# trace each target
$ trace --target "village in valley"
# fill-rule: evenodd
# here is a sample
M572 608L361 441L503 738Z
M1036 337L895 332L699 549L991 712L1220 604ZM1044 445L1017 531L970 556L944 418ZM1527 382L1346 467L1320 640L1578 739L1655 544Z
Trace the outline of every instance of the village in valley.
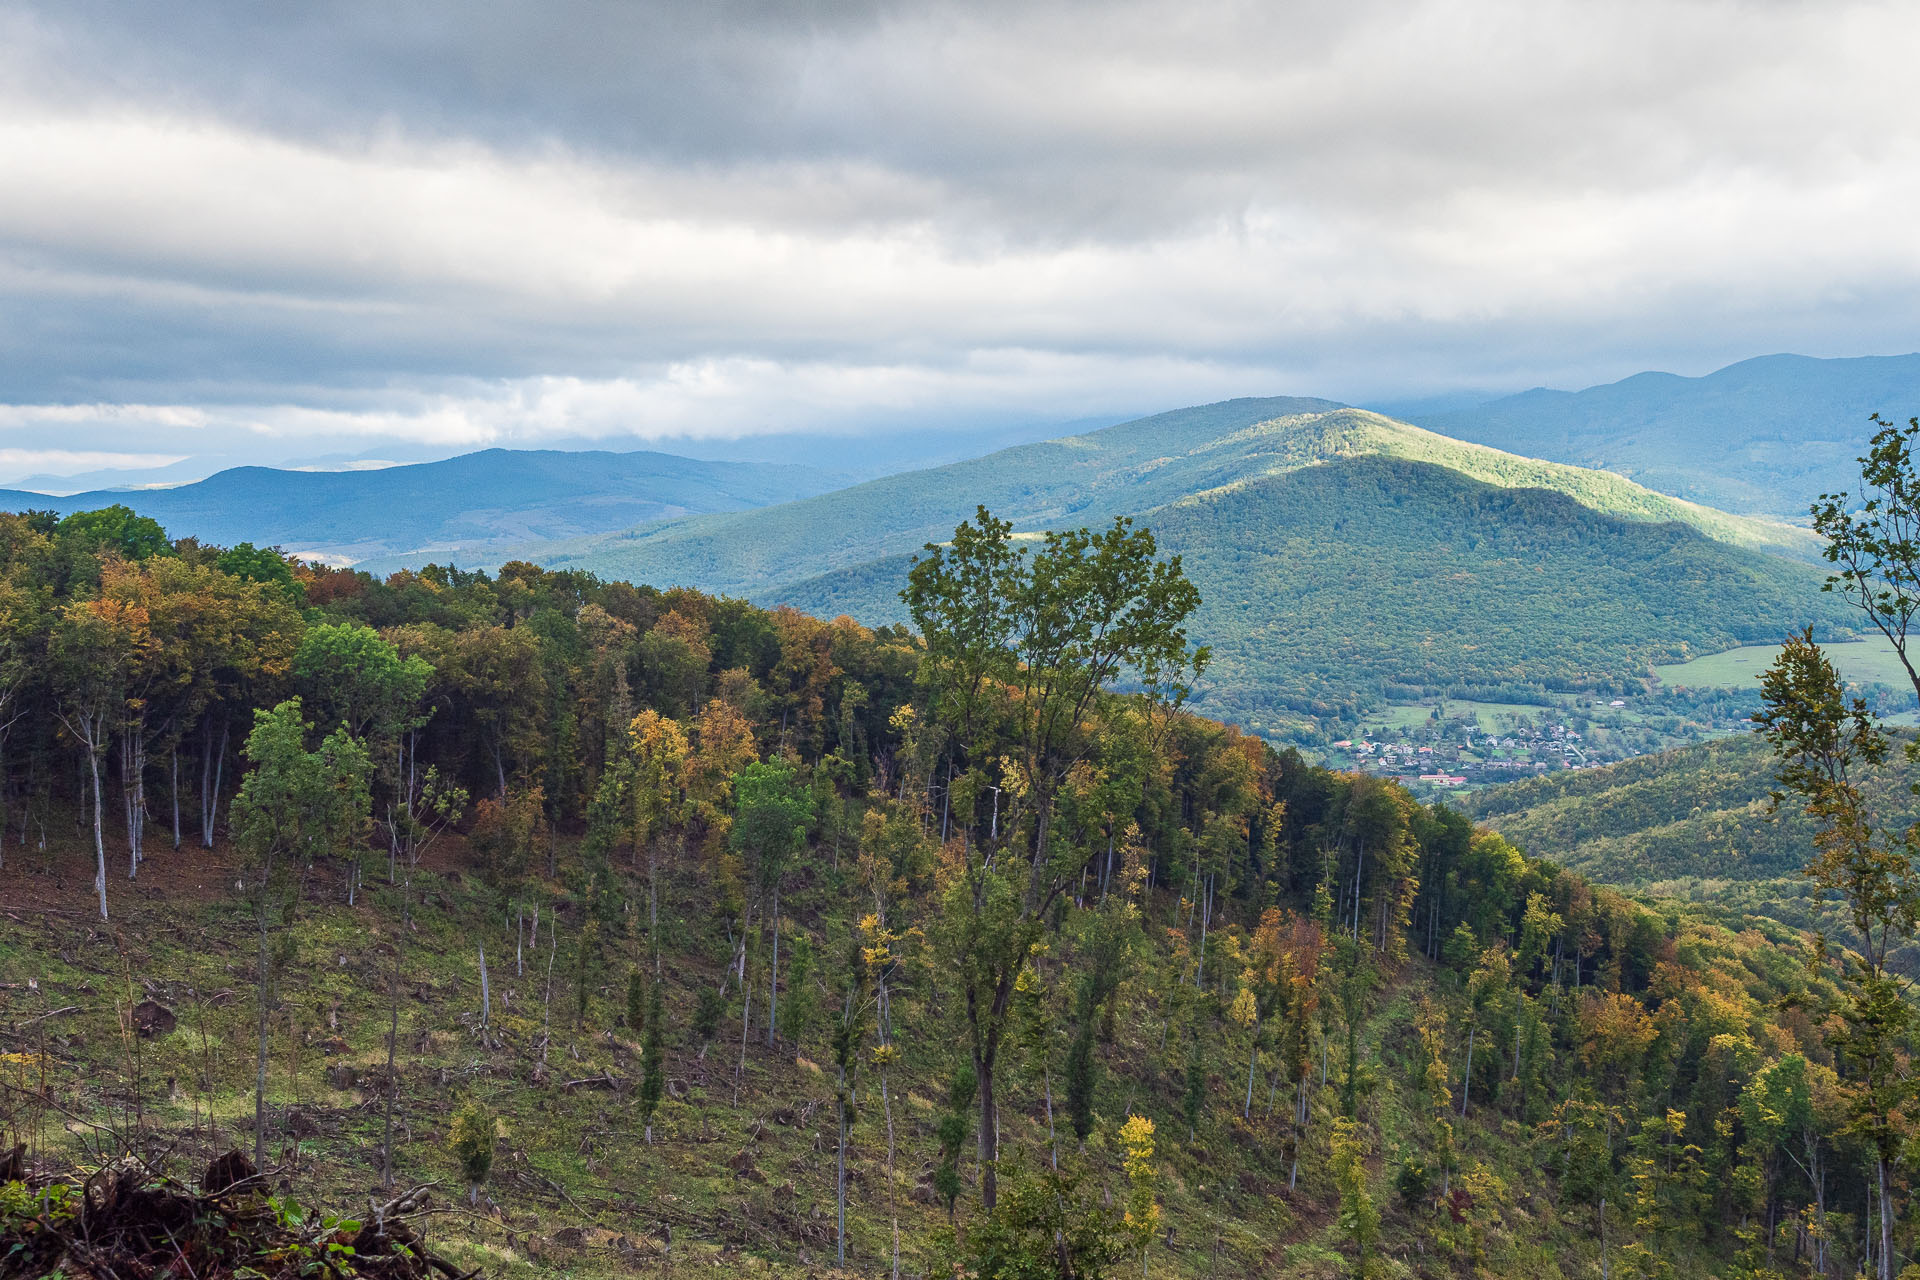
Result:
M1369 718L1353 733L1327 743L1320 749L1329 767L1393 778L1419 792L1430 793L1469 790L1554 771L1596 767L1635 755L1682 745L1747 727L1752 710L1748 698L1656 687L1642 692L1561 697L1541 705L1444 699L1392 706Z

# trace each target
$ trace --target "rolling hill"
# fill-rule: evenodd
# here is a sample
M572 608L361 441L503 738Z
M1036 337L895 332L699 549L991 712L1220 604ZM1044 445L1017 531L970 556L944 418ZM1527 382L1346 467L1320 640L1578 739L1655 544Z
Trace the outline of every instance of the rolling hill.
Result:
M1023 531L1101 523L1125 513L1154 528L1167 548L1180 552L1206 601L1194 631L1218 656L1204 696L1211 712L1273 734L1295 733L1308 717L1343 720L1395 693L1610 686L1643 675L1648 662L1774 637L1794 622L1840 623L1832 598L1820 596L1809 536L1785 526L1730 515L1654 493L1614 475L1522 458L1323 401L1241 400L1168 414L752 512L680 520L548 549L544 563L660 585L680 584L879 623L903 620L898 593L911 558L983 503Z
M1813 825L1791 804L1776 815L1770 811L1774 764L1768 744L1756 733L1741 733L1698 745L1636 758L1600 768L1556 773L1497 786L1461 799L1462 809L1527 851L1601 882L1665 897L1692 899L1732 913L1749 912L1795 926L1845 930L1833 907L1801 873L1812 848ZM1910 771L1903 766L1871 788L1891 826L1920 819L1920 806L1906 789ZM1908 947L1901 960L1907 972L1920 974L1920 950Z
M1576 392L1538 389L1466 409L1414 415L1415 422L1445 434L1536 457L1617 472L1653 489L1734 511L1802 517L1814 495L1848 486L1858 480L1854 462L1870 430L1867 419L1875 411L1899 421L1920 412L1920 354L1840 359L1777 355L1749 359L1696 379L1654 371Z
M493 449L439 461L370 471L310 472L251 467L231 469L194 483L165 489L96 491L57 497L22 491L0 491L0 510L52 509L63 513L121 503L161 522L172 534L225 544L244 541L335 562L361 563L379 571L436 560L499 563L502 548L539 540L561 539L698 513L731 511L781 502L832 488L838 478L807 467L693 460L663 453Z

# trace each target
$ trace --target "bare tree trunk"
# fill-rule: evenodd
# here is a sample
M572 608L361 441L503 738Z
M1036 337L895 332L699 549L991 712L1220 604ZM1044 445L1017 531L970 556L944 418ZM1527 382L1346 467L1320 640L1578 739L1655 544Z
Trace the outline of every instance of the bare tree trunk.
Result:
M1054 1172L1058 1173L1058 1145L1051 1096L1050 1065L1043 1063L1043 1082L1046 1114L1048 1128L1051 1166Z
M479 943L478 950L479 973L482 989L483 1002L481 1026L484 1030L490 1024L490 989L487 969L484 952L484 943Z
M97 860L95 884L98 893L100 914L103 921L108 919L106 888L107 871L104 850L103 825L103 811L98 751L94 738L90 735L85 743L91 775L93 810L93 829Z
M557 952L557 921L550 923L550 952L543 1003L543 1029L541 1045L541 1064L546 1062L548 1045L550 1041L550 1012L554 959Z
M268 936L270 904L268 893L271 882L272 861L269 856L264 862L255 890L257 895L256 912L258 931L257 988L257 1047L254 1161L256 1169L265 1169L266 1119L267 1106L266 1097L269 1033L269 1005L270 983Z
M838 1103L838 1138L836 1158L837 1252L836 1268L844 1271L846 1263L846 1162L848 1131L846 1112L846 1095L845 1072L842 1071Z
M1465 1071L1462 1078L1462 1096L1460 1114L1463 1118L1467 1115L1470 1097L1472 1064L1474 1047L1477 1030L1477 1022L1470 1022L1470 1032Z
M213 767L210 792L203 790L203 843L206 848L213 848L219 801L222 789L229 728L227 720L223 717L217 749L213 752Z
M182 844L179 795L178 746L177 742L170 747L170 794L172 817L172 847L176 852Z
M1892 1210L1886 1158L1877 1156L1876 1163L1879 1230L1880 1237L1878 1267L1880 1280L1892 1280L1894 1254L1891 1242Z
M746 939L750 931L750 924L744 921L740 946L740 982L743 1000L742 1033L734 1086L734 1101L737 1106L741 1085L743 1081L747 1046L750 1028L751 985L746 979ZM747 911L750 917L751 911L750 904Z
M881 1073L881 1083L883 1106L887 1130L887 1172L889 1205L892 1233L892 1252L890 1280L898 1280L900 1251L899 1223L895 1195L895 1132L891 1109L888 1076L884 1068Z
M997 1201L997 1186L996 1167L998 1150L997 1115L997 1098L993 1073L992 1055L984 1056L976 1051L975 1064L979 1112L977 1152L981 1168L981 1190L983 1207L990 1211Z

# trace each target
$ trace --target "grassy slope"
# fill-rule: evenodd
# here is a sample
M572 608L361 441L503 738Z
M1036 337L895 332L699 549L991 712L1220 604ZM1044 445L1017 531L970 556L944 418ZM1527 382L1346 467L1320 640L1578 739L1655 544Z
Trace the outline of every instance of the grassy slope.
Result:
M1366 706L1382 683L1493 688L1509 683L1598 682L1643 675L1647 664L1778 635L1787 625L1811 619L1831 624L1841 616L1811 568L1715 542L1677 523L1656 524L1602 515L1567 496L1541 489L1495 487L1431 462L1362 453L1233 484L1167 506L1146 516L1165 548L1180 553L1204 600L1191 632L1216 650L1204 709L1269 732L1299 713ZM910 557L901 555L801 582L773 597L813 614L897 621L903 614L897 595Z
M657 1270L669 1227L675 1265L728 1274L819 1275L832 1254L833 1132L824 1027L772 1050L754 1032L740 1096L733 1096L738 1022L702 1057L687 1035L692 989L715 980L725 942L708 914L710 890L696 867L670 867L663 902L667 947L670 1091L649 1146L634 1127L626 1092L565 1086L570 1079L638 1076L637 1048L616 1014L625 974L642 956L635 938L611 938L586 1027L575 1026L567 968L581 922L562 914L547 1075L538 1068L545 945L517 977L499 900L460 871L458 842L444 842L420 878L415 930L406 932L400 1024L402 1098L396 1176L459 1186L443 1137L459 1100L478 1096L501 1117L490 1190L499 1213L437 1219L432 1247L493 1277L626 1275ZM156 851L134 885L115 877L111 928L92 918L82 848L12 855L0 878L0 1049L46 1054L57 1110L14 1109L11 1118L54 1147L80 1153L98 1136L61 1113L125 1127L136 1103L179 1165L198 1167L212 1151L249 1140L253 1062L252 935L244 910L226 891L236 873L224 853ZM1105 1136L1127 1109L1156 1117L1167 1240L1151 1251L1149 1276L1280 1274L1329 1279L1346 1274L1322 1140L1309 1140L1293 1194L1274 1122L1237 1118L1246 1065L1225 1055L1214 1063L1209 1120L1191 1145L1178 1118L1185 1072L1160 1050L1161 1015L1152 1003L1129 1003L1105 1062L1091 1162L1113 1184L1118 1162ZM271 1070L275 1157L303 1203L351 1212L375 1185L383 1092L368 1079L384 1062L389 947L402 930L388 893L372 885L353 909L343 905L334 874L308 879L287 965ZM1485 1162L1506 1185L1487 1239L1489 1276L1584 1277L1598 1270L1584 1212L1562 1220L1535 1173L1528 1129L1490 1109L1458 1124L1462 1159ZM908 1274L946 1274L945 1214L923 1191L952 1045L904 1025L892 1096L899 1148L897 1194ZM1420 1133L1412 1011L1444 979L1416 961L1384 995L1361 1052L1380 1069L1370 1111L1390 1133ZM889 1240L882 1112L870 1073L855 1134L851 1202L854 1275L882 1275ZM1039 1080L1012 1079L1001 1121L1009 1147L1039 1161L1048 1141ZM1374 1180L1389 1256L1412 1264L1412 1232L1391 1190L1393 1152L1379 1153ZM178 1012L179 1030L146 1044L121 1035L119 1008L151 996ZM844 887L822 860L789 901L803 929ZM492 967L496 1048L478 1039L475 942L486 943ZM1314 1090L1313 1134L1325 1134L1338 1090Z

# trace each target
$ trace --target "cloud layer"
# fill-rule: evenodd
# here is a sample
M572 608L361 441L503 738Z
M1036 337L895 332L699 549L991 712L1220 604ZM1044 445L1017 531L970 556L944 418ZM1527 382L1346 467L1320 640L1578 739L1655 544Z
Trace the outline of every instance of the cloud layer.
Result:
M1920 44L1920 10L1897 4L1694 3L1039 3L376 5L10 5L0 15L0 402L0 480L36 451L286 458L406 442L432 447L1097 415L1249 393L1363 398L1472 386L1583 384L1654 366L1692 373L1766 350L1859 354L1913 349L1920 312L1920 118L1911 111L1897 57Z

